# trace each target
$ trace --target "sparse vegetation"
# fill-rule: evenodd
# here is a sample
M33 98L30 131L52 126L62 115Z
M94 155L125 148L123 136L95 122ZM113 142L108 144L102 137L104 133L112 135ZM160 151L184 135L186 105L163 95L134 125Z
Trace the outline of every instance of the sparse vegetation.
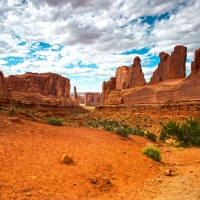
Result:
M189 117L191 118L186 118L185 120L182 124L176 121L174 121L170 120L165 126L162 122L161 124L162 128L159 139L163 141L165 141L168 139L173 139L177 142L182 146L194 145L195 146L200 146L200 121L198 117Z
M88 123L88 124L90 127L103 129L109 131L114 132L120 135L127 137L131 134L133 135L137 135L144 136L145 134L143 130L141 129L139 125L136 125L135 129L123 123L121 123L117 121L111 121L96 119L90 119Z
M11 116L15 114L15 110L12 106L12 109L8 111L8 115Z
M157 135L151 132L147 131L147 133L145 135L146 137L155 142L157 139Z
M0 106L0 110L3 110L3 108L4 107Z
M145 132L144 131L140 126L139 124L136 124L136 127L132 129L132 134L135 135L145 136Z
M143 147L142 153L147 156L155 160L156 161L161 162L161 154L159 149L152 146L148 146L144 148Z
M63 121L61 119L55 118L49 118L46 120L46 124L48 124L56 126L62 126L63 125Z

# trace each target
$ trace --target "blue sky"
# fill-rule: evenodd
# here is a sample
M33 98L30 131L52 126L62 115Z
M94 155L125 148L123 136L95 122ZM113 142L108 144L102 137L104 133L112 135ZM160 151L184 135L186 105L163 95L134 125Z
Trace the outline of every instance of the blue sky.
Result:
M130 66L135 56L140 56L142 67L147 82L159 63L159 52L164 51L171 54L175 45L186 45L188 49L187 61L186 66L188 75L190 72L190 64L193 60L195 50L200 48L200 44L199 40L200 36L200 0L144 0L140 1L132 0L119 0L113 1L101 0L102 1L81 0L1 0L0 5L0 70L4 72L5 76L12 74L22 74L26 72L36 72L40 73L51 72L59 74L70 79L71 83L71 93L74 85L78 92L101 92L102 82L115 75L115 71L117 67L124 65Z

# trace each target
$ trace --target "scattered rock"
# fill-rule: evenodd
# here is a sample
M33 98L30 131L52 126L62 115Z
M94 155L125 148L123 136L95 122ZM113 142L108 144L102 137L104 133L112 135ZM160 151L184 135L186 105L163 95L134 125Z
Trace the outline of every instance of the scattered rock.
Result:
M61 160L62 163L69 164L73 162L73 159L68 156L65 154L63 154Z
M172 173L173 171L171 167L170 169L168 169L164 171L164 175L168 176L172 176Z

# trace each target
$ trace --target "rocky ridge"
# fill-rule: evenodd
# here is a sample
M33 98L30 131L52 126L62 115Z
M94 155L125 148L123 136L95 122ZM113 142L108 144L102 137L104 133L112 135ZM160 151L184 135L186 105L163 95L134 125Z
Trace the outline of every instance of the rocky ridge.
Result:
M78 103L77 99L73 100L70 96L70 80L67 78L65 78L60 75L52 73L42 73L44 74L34 73L28 72L22 75L11 75L5 78L2 72L0 72L0 94L7 97L10 97L17 100L22 101L28 101L48 104L69 105L74 105Z
M160 62L157 68L154 72L148 84L146 82L143 75L139 57L134 58L134 64L130 67L123 66L118 68L116 71L116 77L112 77L109 81L103 82L102 89L102 105L128 105L149 104L153 105L164 104L171 102L190 101L195 101L200 99L200 89L199 87L200 83L199 79L200 75L200 49L195 51L195 56L194 61L191 65L191 74L186 78L186 69L185 65L187 53L187 48L183 46L177 45L171 55L171 56L164 52L159 53L160 58ZM112 84L112 90L110 85Z

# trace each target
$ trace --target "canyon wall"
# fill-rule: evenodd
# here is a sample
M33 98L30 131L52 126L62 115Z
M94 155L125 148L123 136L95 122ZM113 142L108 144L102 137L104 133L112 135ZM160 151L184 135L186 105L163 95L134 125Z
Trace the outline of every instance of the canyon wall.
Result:
M200 100L200 49L195 51L194 62L191 63L191 74L186 78L186 69L185 65L187 53L187 48L183 46L176 46L172 52L171 56L164 52L159 53L160 58L160 62L157 68L152 75L148 84L146 82L143 75L140 63L140 60L137 56L134 60L134 64L130 67L124 66L117 68L115 80L117 85L112 87L116 89L109 90L107 84L110 84L110 81L103 83L102 92L102 105L124 105L147 104L164 104L170 102L189 101L193 101ZM135 66L138 66L136 71L134 71Z
M101 101L101 93L97 93L87 92L89 93L85 93L85 106L96 106L100 105Z
M72 100L74 99L70 98L70 80L61 76L61 75L56 74L52 73L45 73L43 74L33 73L28 72L22 75L11 75L6 78L6 81L9 86L9 87L12 92L12 98L21 101L27 101L38 102L48 104L70 105L73 105L77 102Z
M2 71L0 71L0 96L7 97L11 97L11 95L10 88L8 88L6 80Z

